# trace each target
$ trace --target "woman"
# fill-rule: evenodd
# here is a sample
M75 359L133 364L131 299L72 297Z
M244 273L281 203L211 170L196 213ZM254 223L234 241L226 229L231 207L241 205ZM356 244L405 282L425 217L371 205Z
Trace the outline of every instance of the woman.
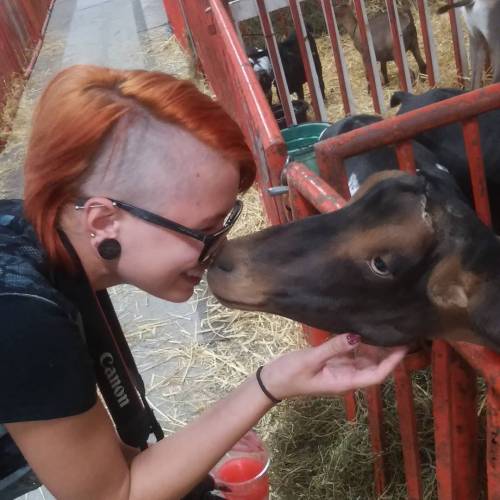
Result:
M356 336L339 336L319 347L286 354L265 365L259 376L251 375L238 388L177 433L146 448L146 436L153 431L159 439L163 435L143 397L143 387L105 291L109 287L126 282L161 298L176 302L188 300L203 275L211 256L238 216L241 206L235 197L254 182L255 164L238 128L220 106L198 91L192 84L164 74L141 71L121 71L91 66L74 66L59 73L44 91L35 113L25 168L25 200L0 203L0 313L4 319L0 341L0 421L5 427L14 457L14 442L41 482L59 499L178 499L192 492L218 460L280 399L307 394L336 394L382 381L404 355L404 349L364 351ZM10 486L4 482L4 498L10 498L15 467L10 466ZM117 428L117 432L101 398L96 395L96 380ZM357 348L357 358L349 356Z

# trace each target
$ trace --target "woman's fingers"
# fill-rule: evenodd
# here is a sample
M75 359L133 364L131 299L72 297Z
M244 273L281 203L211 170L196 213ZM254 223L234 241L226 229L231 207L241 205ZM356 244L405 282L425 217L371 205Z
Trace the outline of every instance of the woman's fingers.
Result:
M331 339L316 347L311 350L311 353L314 357L315 362L322 365L332 358L341 354L343 354L353 350L359 345L360 337L354 334L343 334L341 335L336 335Z
M277 397L282 398L310 394L338 394L348 390L370 386L382 382L403 358L407 351L406 347L386 348L364 345L359 342L359 337L348 334L336 336L319 346L287 354L266 366L264 373L264 383L270 392Z
M409 348L406 346L402 346L393 348L386 358L381 361L378 368L382 375L385 373L387 377L387 375L394 370L394 369L403 359L407 353Z
M350 382L353 388L362 388L381 383L396 367L402 360L408 351L408 347L397 347L390 350L387 356L378 363L361 369L354 369Z

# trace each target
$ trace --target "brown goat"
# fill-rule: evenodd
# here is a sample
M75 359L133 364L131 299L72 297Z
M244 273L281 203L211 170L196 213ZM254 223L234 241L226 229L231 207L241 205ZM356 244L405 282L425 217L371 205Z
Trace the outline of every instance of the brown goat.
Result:
M387 61L394 61L393 48L393 43L389 20L386 13L379 13L369 18L368 23L373 42L376 59L380 62L383 79L383 84L387 85L389 81L387 70ZM410 9L398 12L402 31L405 49L411 51L418 65L420 73L426 73L426 64L421 55L418 43L417 32L413 18ZM357 50L362 53L363 48L361 42L357 21L350 5L345 3L335 6L335 12L338 23L345 29L353 41Z

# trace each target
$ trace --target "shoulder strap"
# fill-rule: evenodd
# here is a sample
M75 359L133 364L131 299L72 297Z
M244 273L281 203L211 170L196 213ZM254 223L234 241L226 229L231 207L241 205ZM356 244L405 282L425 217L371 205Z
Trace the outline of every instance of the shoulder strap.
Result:
M90 284L76 252L65 234L61 231L61 238L77 265L79 271L76 277L71 278L65 273L57 274L58 289L78 307L89 352L93 361L98 386L117 429L119 435L123 442L137 448L146 449L149 436L153 433L158 441L165 436L146 399L145 387L106 289L95 293Z
M154 433L157 440L163 438L163 432L146 400L144 383L139 373L108 295L106 291L100 291L95 296L89 285L87 290L81 289L86 287L74 287L74 292L79 289L77 302L81 315L88 347L91 356L93 360L98 385L121 438L126 444L143 449L147 448L147 441L150 434Z
M146 399L146 395L145 386L127 342L113 306L107 291L103 290L96 293L99 304L106 317L109 328L122 359L126 366L128 374L132 379L136 389L139 395L146 414L149 415L149 434L153 433L158 441L164 437L163 431Z

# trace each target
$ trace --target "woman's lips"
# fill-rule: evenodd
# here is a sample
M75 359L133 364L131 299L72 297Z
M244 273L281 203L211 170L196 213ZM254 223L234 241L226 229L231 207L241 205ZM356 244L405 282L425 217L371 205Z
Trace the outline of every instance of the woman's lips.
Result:
M196 285L200 283L201 279L202 278L191 276L185 275L186 280L187 280L194 285Z
M183 273L183 277L193 285L195 285L199 284L203 276L203 273Z

